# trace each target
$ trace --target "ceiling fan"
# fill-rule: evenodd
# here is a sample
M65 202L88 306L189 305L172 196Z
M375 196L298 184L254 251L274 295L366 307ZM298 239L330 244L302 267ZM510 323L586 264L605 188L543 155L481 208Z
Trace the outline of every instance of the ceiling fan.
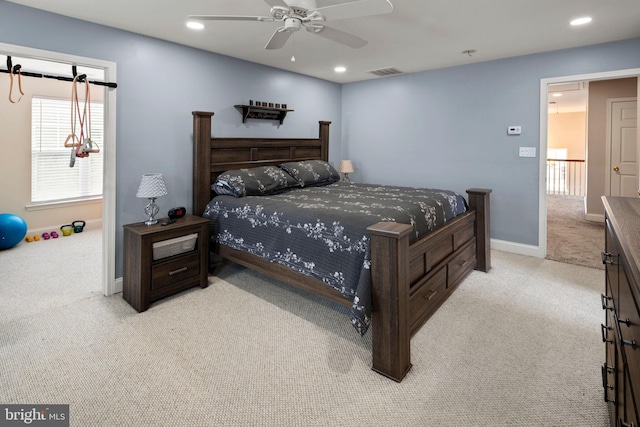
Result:
M293 33L305 27L307 31L338 43L354 48L360 48L366 45L367 41L348 33L325 25L324 22L329 21L391 13L394 7L389 0L357 0L318 8L315 0L263 0L271 7L270 16L207 15L189 15L190 20L250 21L269 22L278 21L283 22L284 25L276 29L264 49L281 49Z

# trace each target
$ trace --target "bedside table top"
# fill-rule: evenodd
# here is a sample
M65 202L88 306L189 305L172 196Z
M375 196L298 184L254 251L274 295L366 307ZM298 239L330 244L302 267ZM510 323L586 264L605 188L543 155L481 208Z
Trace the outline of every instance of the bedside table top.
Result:
M160 224L168 219L167 217L158 219L158 223L153 225L146 225L144 221L125 225L123 227L130 231L140 235L152 234L152 233L168 231L192 225L200 225L204 223L209 223L208 219L193 215L187 213L183 218L177 219L174 223L164 226Z

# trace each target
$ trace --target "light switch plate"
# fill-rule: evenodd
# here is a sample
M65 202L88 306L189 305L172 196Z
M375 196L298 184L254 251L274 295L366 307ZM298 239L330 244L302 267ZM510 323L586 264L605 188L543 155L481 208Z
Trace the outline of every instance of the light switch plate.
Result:
M519 147L519 157L536 157L536 147Z

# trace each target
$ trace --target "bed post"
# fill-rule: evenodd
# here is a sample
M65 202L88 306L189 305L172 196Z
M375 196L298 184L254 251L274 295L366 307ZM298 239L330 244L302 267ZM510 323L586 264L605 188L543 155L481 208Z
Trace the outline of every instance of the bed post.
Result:
M372 310L372 340L373 370L396 381L400 382L411 367L410 356L409 295L409 264L407 260L409 249L409 237L413 229L411 225L387 222L381 222L367 228L371 238Z
M329 135L329 125L332 123L329 121L319 121L319 138L321 142L321 159L328 162Z
M210 170L211 162L211 123L214 112L193 111L193 140L194 142L193 151L192 214L199 216L203 214L207 204L211 198L211 174Z
M467 190L470 210L475 210L476 214L475 226L476 246L477 270L485 272L489 271L491 267L490 240L490 197L491 189L472 188Z

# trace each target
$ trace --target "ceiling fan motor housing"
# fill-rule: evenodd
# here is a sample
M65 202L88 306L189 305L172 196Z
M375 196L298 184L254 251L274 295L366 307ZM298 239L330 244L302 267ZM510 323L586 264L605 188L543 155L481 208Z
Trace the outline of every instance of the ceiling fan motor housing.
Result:
M287 18L284 23L284 27L285 31L296 31L300 29L301 27L301 20L297 18Z

